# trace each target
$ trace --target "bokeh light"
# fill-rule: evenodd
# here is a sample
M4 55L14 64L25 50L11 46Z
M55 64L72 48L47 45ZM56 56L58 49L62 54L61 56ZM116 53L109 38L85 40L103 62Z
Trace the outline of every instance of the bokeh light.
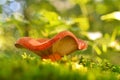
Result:
M94 40L98 39L102 37L102 33L100 32L88 32L87 36L90 40Z
M7 1L8 0L0 0L0 5L4 5Z
M16 1L13 2L9 5L11 6L9 6L12 11L15 12L19 11L21 7L20 3Z

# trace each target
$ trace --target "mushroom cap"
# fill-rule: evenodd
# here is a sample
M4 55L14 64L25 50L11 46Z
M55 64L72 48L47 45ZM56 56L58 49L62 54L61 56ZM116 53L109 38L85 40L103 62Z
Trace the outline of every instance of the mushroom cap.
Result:
M52 60L52 61L58 60L63 56L69 54L74 51L77 50L82 50L87 48L87 46L86 42L83 41L83 40L76 38L76 36L72 33L68 31L63 31L57 34L57 35L50 39L34 39L30 37L23 37L16 41L15 46L19 48L25 48L30 50L34 52L38 55L42 57L43 59L47 59L47 58ZM54 60L53 59L54 57Z

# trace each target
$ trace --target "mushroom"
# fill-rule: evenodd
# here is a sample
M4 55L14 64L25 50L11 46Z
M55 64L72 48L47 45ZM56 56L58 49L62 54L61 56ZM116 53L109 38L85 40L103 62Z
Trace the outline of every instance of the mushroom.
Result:
M73 52L73 51L86 49L87 47L86 41L85 43L83 40L76 38L76 36L72 33L68 31L63 31L57 34L57 35L50 39L34 39L30 37L24 37L20 38L17 42L16 40L15 46L18 48L25 48L30 50L31 51L32 51L38 55L41 56L42 59L51 59L52 61L56 61L61 59L62 56L67 55Z

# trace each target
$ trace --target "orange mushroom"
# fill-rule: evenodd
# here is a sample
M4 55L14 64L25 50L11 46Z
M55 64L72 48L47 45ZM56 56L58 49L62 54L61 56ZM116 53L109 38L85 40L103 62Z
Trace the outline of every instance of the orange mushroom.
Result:
M24 48L28 49L32 51L38 55L41 56L42 59L51 59L53 61L60 60L62 56L69 54L76 50L82 50L87 48L87 46L86 42L83 41L83 40L76 38L76 36L70 32L68 31L64 31L62 32L61 32L52 38L50 39L35 39L28 37L23 37L18 40L15 44L16 47L20 48Z

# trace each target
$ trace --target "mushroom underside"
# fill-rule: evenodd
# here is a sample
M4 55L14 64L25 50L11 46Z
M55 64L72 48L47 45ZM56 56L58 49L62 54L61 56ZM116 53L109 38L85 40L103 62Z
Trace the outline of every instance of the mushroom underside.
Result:
M60 54L58 55L63 56L69 54L78 49L78 47L77 43L72 37L68 36L65 37L57 41L52 45L48 48L44 50L36 51L32 51L34 52L38 55L41 56L45 56L46 55L47 56L53 54Z

